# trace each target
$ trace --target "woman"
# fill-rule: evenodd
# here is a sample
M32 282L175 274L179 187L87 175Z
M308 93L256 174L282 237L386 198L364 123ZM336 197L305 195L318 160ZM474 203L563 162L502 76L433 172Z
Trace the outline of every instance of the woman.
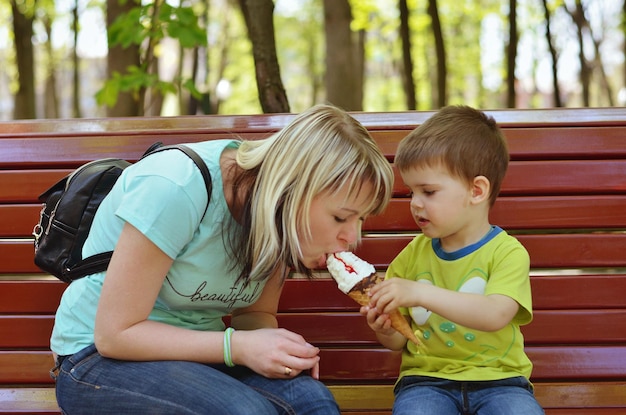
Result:
M211 173L213 188L206 214L207 196L204 180L192 160L179 151L159 152L126 169L98 210L83 252L84 256L115 249L107 272L90 275L71 284L64 294L57 314L50 344L60 366L56 376L57 401L65 414L166 414L339 414L331 393L319 381L319 350L297 334L277 327L276 313L283 282L291 270L311 277L313 269L324 265L327 254L348 249L358 242L361 222L367 215L381 213L391 196L393 176L390 166L362 125L344 112L331 106L316 106L296 117L288 126L268 139L255 141L216 140L188 145L203 158ZM221 317L231 315L231 328L225 329Z

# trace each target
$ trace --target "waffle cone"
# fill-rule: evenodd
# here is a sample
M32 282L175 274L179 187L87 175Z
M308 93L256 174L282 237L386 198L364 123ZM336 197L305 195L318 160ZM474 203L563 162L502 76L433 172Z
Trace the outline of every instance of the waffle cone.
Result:
M376 273L373 273L356 284L347 294L359 304L362 305L368 305L370 302L369 292L371 287L372 287L384 279ZM391 326L405 337L417 345L421 344L405 318L396 308L389 315L391 322Z

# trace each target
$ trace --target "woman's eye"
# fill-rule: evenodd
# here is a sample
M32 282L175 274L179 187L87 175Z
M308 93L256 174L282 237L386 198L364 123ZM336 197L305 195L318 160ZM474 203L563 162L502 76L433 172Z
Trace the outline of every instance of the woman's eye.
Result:
M430 196L434 194L436 192L432 190L424 190L423 192L426 196Z
M334 218L336 222L341 223L345 223L346 221L346 219L338 217L339 216L335 216Z

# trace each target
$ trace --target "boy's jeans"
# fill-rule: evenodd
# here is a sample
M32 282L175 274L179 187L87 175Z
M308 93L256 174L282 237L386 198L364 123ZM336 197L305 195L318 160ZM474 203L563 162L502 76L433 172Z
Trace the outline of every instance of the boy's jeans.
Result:
M494 381L459 382L429 377L407 376L400 380L395 389L395 400L393 410L393 415L520 415L543 415L544 411L535 399L530 383L523 377L518 377Z

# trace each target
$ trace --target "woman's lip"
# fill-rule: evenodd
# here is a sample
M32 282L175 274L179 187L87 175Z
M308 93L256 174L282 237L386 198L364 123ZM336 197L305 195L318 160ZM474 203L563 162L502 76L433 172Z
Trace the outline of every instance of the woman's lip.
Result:
M327 260L328 254L323 254L318 261L318 267L321 268L326 267L327 263Z

